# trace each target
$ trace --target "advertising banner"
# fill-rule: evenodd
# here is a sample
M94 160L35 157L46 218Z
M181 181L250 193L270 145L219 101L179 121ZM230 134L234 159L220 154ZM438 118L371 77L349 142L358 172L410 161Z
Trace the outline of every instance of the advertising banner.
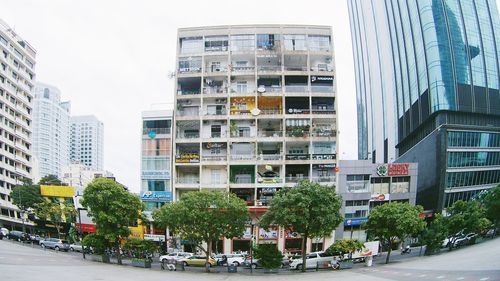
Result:
M145 202L168 202L172 200L172 194L171 192L163 191L144 191L140 193L140 199Z

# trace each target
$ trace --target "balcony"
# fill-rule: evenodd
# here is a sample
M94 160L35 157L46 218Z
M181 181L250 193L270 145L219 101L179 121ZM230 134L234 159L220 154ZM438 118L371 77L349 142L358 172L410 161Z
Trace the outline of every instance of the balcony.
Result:
M231 156L230 154L230 159L234 161L249 161L256 160L256 155L250 154L232 154Z
M311 92L316 93L333 93L334 91L334 87L332 86L327 86L315 85L311 85Z
M153 132L158 135L163 134L167 134L167 135L171 133L171 129L169 128L143 128L143 135L148 135Z
M177 93L177 95L199 95L200 93L200 91L198 90L178 90Z
M330 114L335 114L336 112L333 106L329 107L317 107L313 106L312 109L312 114L327 114L332 115Z
M283 131L279 130L273 131L275 130L261 130L263 131L259 131L258 134L259 137L282 137L283 135Z
M236 74L243 73L253 73L255 69L255 66L242 66L234 65L230 68L232 72L232 73Z
M176 138L179 139L196 139L200 138L200 133L198 132L191 132L185 131L177 134Z
M281 72L282 70L282 65L280 65L276 64L278 65L259 65L258 67L258 71L261 72Z
M288 176L285 178L286 182L287 183L297 183L303 180L307 180L308 178L308 176Z
M289 137L309 137L310 133L309 131L309 127L304 127L296 126L292 127L290 125L286 130L286 136Z
M227 155L203 155L202 158L202 160L207 162L212 161L227 161Z
M178 163L199 163L200 161L200 155L197 153L187 153L181 152L175 156L175 162Z
M312 130L314 131L312 135L312 136L317 137L332 137L336 136L336 132L334 128L319 127Z
M328 175L330 176L313 177L311 179L312 182L321 183L334 183L336 181L336 177L333 175Z
M210 95L227 94L227 87L220 86L217 86L213 87L204 87L203 92L204 95Z
M194 185L198 185L199 183L199 178L189 177L178 177L176 178L176 182L177 184Z
M199 107L198 107L192 106L194 107L180 107L179 111L178 109L176 115L180 117L198 117L199 115Z
M283 156L280 154L261 154L257 156L257 160L264 161L278 161L282 160Z

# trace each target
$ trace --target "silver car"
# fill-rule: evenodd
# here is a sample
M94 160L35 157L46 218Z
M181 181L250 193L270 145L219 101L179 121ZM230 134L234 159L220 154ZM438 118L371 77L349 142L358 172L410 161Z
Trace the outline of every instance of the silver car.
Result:
M42 248L49 248L58 251L62 250L67 252L70 248L70 243L69 245L68 241L56 238L47 238L45 239L40 241L39 243Z

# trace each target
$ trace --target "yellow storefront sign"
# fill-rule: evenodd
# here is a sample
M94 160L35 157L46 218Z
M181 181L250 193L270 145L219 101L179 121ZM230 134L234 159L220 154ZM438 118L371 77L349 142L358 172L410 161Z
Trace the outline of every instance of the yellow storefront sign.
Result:
M63 186L45 185L41 185L40 187L41 195L45 197L56 197L71 198L75 195L75 191L74 187L70 186Z

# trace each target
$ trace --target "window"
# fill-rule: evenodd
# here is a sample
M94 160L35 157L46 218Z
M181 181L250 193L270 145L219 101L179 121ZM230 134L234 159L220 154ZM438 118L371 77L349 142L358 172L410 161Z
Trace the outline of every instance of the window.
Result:
M186 38L182 38L180 39L181 49L181 54L185 54L202 53L203 51L203 39L200 37L190 37Z
M220 169L212 169L211 172L211 183L214 184L220 184L222 183L221 174L222 174Z
M369 202L368 200L347 200L345 204L346 207L355 206L366 206L370 203Z
M306 36L304 35L285 35L283 36L284 40L284 45L286 50L301 51L305 51L306 49Z
M212 125L211 128L211 137L214 138L220 138L221 136L221 125Z
M391 193L408 193L410 188L410 177L393 177L392 180L391 189Z
M309 49L311 51L318 51L329 52L331 43L330 42L330 36L314 35L309 35L308 39Z
M369 183L370 175L347 175L346 178L347 184L346 182L347 192L356 193L369 192Z
M261 34L257 35L257 48L260 50L275 50L279 48L279 35L275 34Z
M5 45L7 45L7 40L1 36L0 37L0 42Z
M386 177L382 177L378 178L373 178L371 179L372 189L372 193L375 194L388 194L389 192L390 178Z
M247 93L248 89L247 85L247 81L237 81L236 90L236 92L242 94Z
M205 39L205 51L209 52L226 51L228 50L228 37L226 36L207 36Z
M255 39L254 35L232 35L231 38L231 50L234 51L239 51L250 50L248 51L254 50L255 46Z

